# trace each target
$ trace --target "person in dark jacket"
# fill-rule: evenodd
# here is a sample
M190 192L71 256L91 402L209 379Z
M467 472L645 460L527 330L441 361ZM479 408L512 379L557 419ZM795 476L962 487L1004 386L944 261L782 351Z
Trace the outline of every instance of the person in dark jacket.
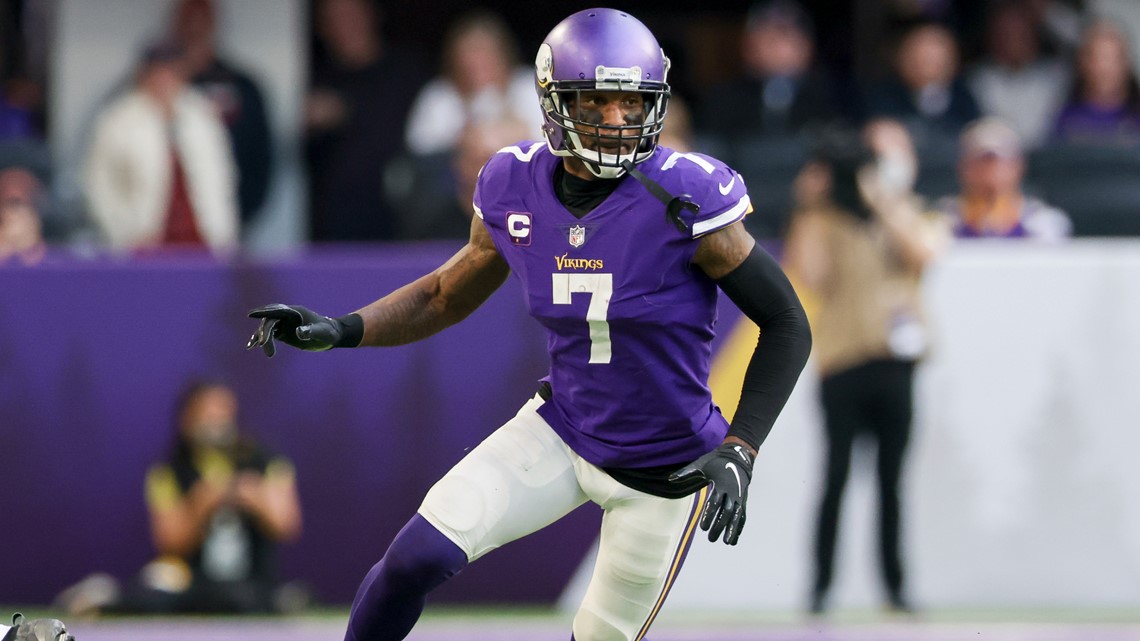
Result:
M805 11L794 0L771 0L755 6L748 14L742 54L744 68L739 76L710 90L698 111L697 128L703 132L729 140L742 136L796 134L805 128L830 124L841 116L831 89L832 83L823 71L812 64L815 50L813 24Z
M244 228L257 217L266 201L273 173L273 140L263 92L253 77L220 54L216 43L217 8L213 0L180 0L174 9L172 31L185 50L184 62L191 83L211 100L229 135L238 171L238 194L241 219Z

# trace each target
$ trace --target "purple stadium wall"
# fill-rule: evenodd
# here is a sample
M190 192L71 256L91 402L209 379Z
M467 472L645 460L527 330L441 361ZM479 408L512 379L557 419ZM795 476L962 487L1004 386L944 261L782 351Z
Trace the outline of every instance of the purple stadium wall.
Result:
M0 267L0 471L0 542L7 580L0 581L0 603L47 603L61 588L97 570L128 579L152 555L141 488L147 465L164 453L171 438L173 399L191 376L224 377L239 391L244 426L295 461L306 523L302 538L282 551L283 574L309 582L323 602L344 603L435 480L531 396L547 364L542 330L526 313L513 278L467 321L419 344L386 350L339 350L321 355L284 349L273 360L242 348L256 324L245 316L248 309L267 302L299 303L332 315L344 314L433 269L456 248L445 243L316 253L296 258L222 265L201 257L164 257L127 262L54 259L36 268ZM552 527L487 556L437 593L440 602L554 602L592 541L600 512L588 505Z

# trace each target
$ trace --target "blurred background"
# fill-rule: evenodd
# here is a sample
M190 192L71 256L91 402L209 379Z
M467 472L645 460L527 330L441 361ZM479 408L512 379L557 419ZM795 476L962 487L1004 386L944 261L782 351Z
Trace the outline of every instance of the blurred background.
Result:
M242 347L255 326L246 311L267 302L299 303L330 315L344 314L435 268L466 241L474 180L484 161L501 146L542 138L531 61L544 36L562 17L591 3L325 0L0 0L0 495L1 603L77 618L141 585L166 585L186 569L164 564L156 517L167 496L189 495L190 478L164 467L194 420L182 394L194 381L209 381L233 393L227 420L266 453L226 468L289 481L300 522L269 537L274 601L257 612L340 611L432 483L530 396L546 367L544 337L511 281L465 323L422 343L386 351L283 352L271 361ZM931 348L916 372L914 425L902 485L904 549L913 601L932 618L1057 620L1119 627L1050 638L1140 638L1140 489L1132 454L1140 448L1140 341L1134 328L1140 309L1140 2L1124 0L630 1L620 5L652 28L672 62L673 98L662 145L721 158L743 175L754 205L746 227L779 259L792 222L811 202L811 173L820 139L886 119L905 128L904 152L878 163L953 240L921 278ZM800 621L809 604L816 497L824 481L818 368L812 362L758 460L747 533L737 549L696 543L670 599L669 617L724 612L735 621ZM584 588L600 513L588 505L549 529L487 556L437 593L433 604L571 612ZM856 448L840 532L831 606L863 623L880 601L874 479L874 451ZM713 380L717 403L730 414L756 329L723 302ZM791 270L810 313L821 294Z

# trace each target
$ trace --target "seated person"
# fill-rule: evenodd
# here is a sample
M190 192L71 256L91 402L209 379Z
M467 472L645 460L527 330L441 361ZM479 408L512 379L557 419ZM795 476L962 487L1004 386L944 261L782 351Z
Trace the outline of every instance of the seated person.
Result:
M168 457L147 471L146 492L152 538L159 556L143 568L135 582L121 591L107 575L94 575L60 596L61 605L73 613L267 613L283 610L275 556L278 543L296 538L301 530L301 511L291 463L283 457L273 455L237 427L238 403L233 390L223 383L206 381L193 383L182 397L176 413L177 432Z
M1022 187L1025 165L1021 143L1016 133L1001 120L987 116L968 126L961 135L958 171L960 194L942 200L938 207L949 219L956 237L963 238L997 237L1010 238L1031 238L1050 241L1062 240L1072 235L1072 223L1064 212L1024 193Z

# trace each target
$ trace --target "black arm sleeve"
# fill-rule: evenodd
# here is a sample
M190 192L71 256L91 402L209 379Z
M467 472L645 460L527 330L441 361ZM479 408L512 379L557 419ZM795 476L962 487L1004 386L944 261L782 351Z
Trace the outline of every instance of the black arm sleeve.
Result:
M722 290L760 329L760 339L745 374L739 404L727 435L741 438L755 449L762 444L790 395L807 360L811 349L811 333L805 312L793 288L777 262L757 244L742 264L716 282Z

